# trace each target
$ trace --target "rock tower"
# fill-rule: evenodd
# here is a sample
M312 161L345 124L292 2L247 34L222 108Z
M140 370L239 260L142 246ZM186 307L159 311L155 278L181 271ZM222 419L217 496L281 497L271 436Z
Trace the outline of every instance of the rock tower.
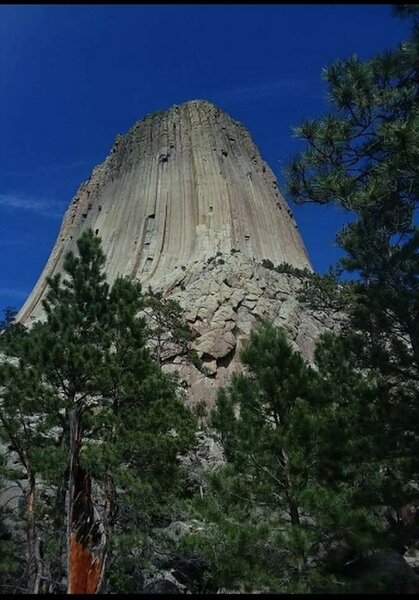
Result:
M101 237L106 257L106 269L109 283L121 274L137 278L143 284L179 301L195 334L194 346L204 362L206 375L176 356L175 367L188 385L191 402L207 401L238 365L237 352L258 320L266 316L287 327L291 338L307 357L311 357L314 341L325 324L324 317L302 310L294 297L298 282L293 276L274 272L262 266L262 261L267 258L275 265L286 262L295 267L311 269L309 259L291 211L280 194L275 176L261 157L246 128L208 101L195 100L149 115L137 123L125 136L118 136L109 155L103 163L94 169L89 180L82 184L67 210L55 245L40 278L18 315L18 321L28 324L42 315L42 302L46 289L46 278L61 270L65 252L75 248L77 239L84 229L91 228Z

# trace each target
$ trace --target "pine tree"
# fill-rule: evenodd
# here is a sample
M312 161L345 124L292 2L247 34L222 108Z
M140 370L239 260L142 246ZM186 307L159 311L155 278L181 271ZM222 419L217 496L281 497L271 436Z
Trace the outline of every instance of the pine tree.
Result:
M164 298L162 292L153 292L150 287L145 295L144 293L144 312L147 316L148 330L148 338L152 345L151 352L156 361L160 364L165 364L176 356L183 355L187 356L191 354L190 345L192 338L192 334L190 329L185 321L182 317L182 310L178 302L170 298Z
M212 592L223 586L235 590L289 592L324 592L338 589L339 569L345 561L379 544L385 532L382 524L370 508L380 503L381 481L370 442L376 416L373 410L365 411L364 407L374 405L376 387L350 366L338 338L326 335L317 350L317 369L311 367L289 343L284 332L268 324L251 333L250 344L240 353L247 372L234 376L229 386L220 391L211 421L224 448L227 465L208 475L208 486L205 496L196 500L198 516L205 521L204 531L189 538L188 544L202 553L208 562L208 584Z
M294 130L307 144L307 148L294 159L288 169L288 190L298 203L310 202L336 204L353 214L356 219L339 232L337 242L346 254L340 262L340 268L356 275L350 300L345 304L351 318L350 328L361 330L366 359L376 366L381 365L396 377L417 379L419 360L418 350L419 338L418 254L419 234L414 222L414 214L417 207L419 184L417 165L419 157L419 127L418 82L419 30L416 23L411 39L392 51L385 52L367 61L362 61L355 56L347 60L339 60L324 70L324 79L328 84L332 113L319 120L307 120ZM417 6L401 11L418 19Z
M12 537L10 525L8 521L11 511L10 504L15 500L15 492L10 484L7 480L7 476L9 473L5 456L0 456L0 497L1 501L0 516L0 593L5 594L15 591L16 579L20 576L18 562L15 555L15 545Z
M3 312L4 314L3 318L0 322L0 331L2 331L9 327L14 321L15 318L17 313L16 309L12 307L9 306L5 308Z
M419 186L418 166L419 156L419 14L417 5L402 5L394 10L413 24L411 37L396 48L363 62L355 56L347 60L339 60L324 70L324 78L329 87L330 114L318 120L306 120L294 132L306 142L306 148L291 163L288 169L288 190L297 202L337 205L350 212L354 219L337 234L337 243L346 253L331 274L305 281L300 297L311 305L313 298L318 306L326 300L326 307L331 305L330 300L346 314L342 337L353 364L369 378L376 380L379 400L374 408L381 429L372 443L381 457L387 476L388 493L382 502L398 510L406 503L418 506L419 394L419 231L416 224ZM349 283L342 279L346 273L353 278Z
M171 480L179 470L178 455L194 442L194 424L190 413L176 395L173 384L164 376L147 349L147 324L138 314L145 306L139 283L120 278L110 287L105 278L104 269L105 258L98 237L88 230L77 242L78 254L68 253L64 261L64 274L48 279L49 289L44 304L46 319L27 330L4 340L3 352L13 358L0 366L2 392L3 436L11 441L15 458L28 473L27 506L42 505L45 527L56 534L55 553L57 565L49 564L49 578L60 577L60 570L67 574L69 593L97 592L102 582L113 541L118 512L127 511L136 518L136 525L144 534L170 501L177 486ZM27 530L39 537L41 527L27 518ZM28 560L36 554L36 549L28 543ZM27 585L32 592L37 587L32 580ZM67 567L63 569L63 551L67 556ZM125 522L124 526L134 526L134 521ZM18 442L13 445L12 434Z

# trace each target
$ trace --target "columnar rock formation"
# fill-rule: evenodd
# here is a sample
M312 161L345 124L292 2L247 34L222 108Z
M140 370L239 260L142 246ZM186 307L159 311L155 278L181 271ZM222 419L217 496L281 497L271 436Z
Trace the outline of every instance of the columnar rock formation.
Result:
M196 261L205 260L217 253L238 249L250 259L268 258L276 264L285 261L298 267L309 266L308 257L289 209L279 193L274 175L259 153L245 128L213 105L204 101L191 101L164 112L152 114L136 124L126 136L119 136L108 158L94 170L90 179L79 188L67 211L55 246L39 281L20 313L21 321L38 316L47 276L60 270L65 252L74 247L77 236L90 226L101 236L107 259L107 273L111 282L118 274L135 276L152 285L163 280L168 281L174 269L193 265Z
M109 282L119 275L128 275L178 300L185 308L186 316L197 336L194 345L206 364L206 377L191 366L181 364L194 401L207 398L237 365L237 349L259 318L269 316L287 325L294 340L309 357L322 324L302 310L295 301L295 281L292 277L271 272L260 265L264 258L275 264L286 262L298 268L311 268L305 248L290 210L280 194L274 174L263 160L245 127L209 102L196 100L150 115L140 121L124 136L118 136L109 156L81 186L66 212L58 238L40 279L18 315L20 321L28 323L41 316L47 277L61 270L64 254L75 247L76 240L83 230L91 227L102 239Z

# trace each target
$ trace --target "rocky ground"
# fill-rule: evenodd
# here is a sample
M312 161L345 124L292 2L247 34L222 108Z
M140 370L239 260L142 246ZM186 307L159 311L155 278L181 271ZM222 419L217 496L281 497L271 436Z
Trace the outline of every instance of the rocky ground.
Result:
M174 356L171 364L165 367L168 372L177 371L187 390L187 396L192 407L203 401L209 408L214 405L217 389L226 384L233 372L241 368L239 357L240 350L249 338L251 330L265 319L270 319L274 324L285 328L291 341L307 360L312 361L316 341L322 331L338 329L340 320L340 315L309 310L297 301L296 293L302 282L295 276L271 270L238 252L220 253L201 264L195 263L184 268L178 267L171 275L172 284L167 288L164 280L155 290L163 292L165 296L177 300L184 311L185 317L194 335L193 347L202 361L204 369L198 369L181 356Z

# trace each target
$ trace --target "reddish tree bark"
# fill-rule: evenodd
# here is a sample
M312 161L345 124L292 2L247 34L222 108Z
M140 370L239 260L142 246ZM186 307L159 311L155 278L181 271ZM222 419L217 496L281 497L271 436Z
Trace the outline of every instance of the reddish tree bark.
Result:
M106 553L106 536L102 522L94 506L91 490L92 484L90 474L86 472L80 464L80 452L81 446L79 420L74 413L70 421L71 455L68 518L68 594L93 594L98 593L103 577Z

